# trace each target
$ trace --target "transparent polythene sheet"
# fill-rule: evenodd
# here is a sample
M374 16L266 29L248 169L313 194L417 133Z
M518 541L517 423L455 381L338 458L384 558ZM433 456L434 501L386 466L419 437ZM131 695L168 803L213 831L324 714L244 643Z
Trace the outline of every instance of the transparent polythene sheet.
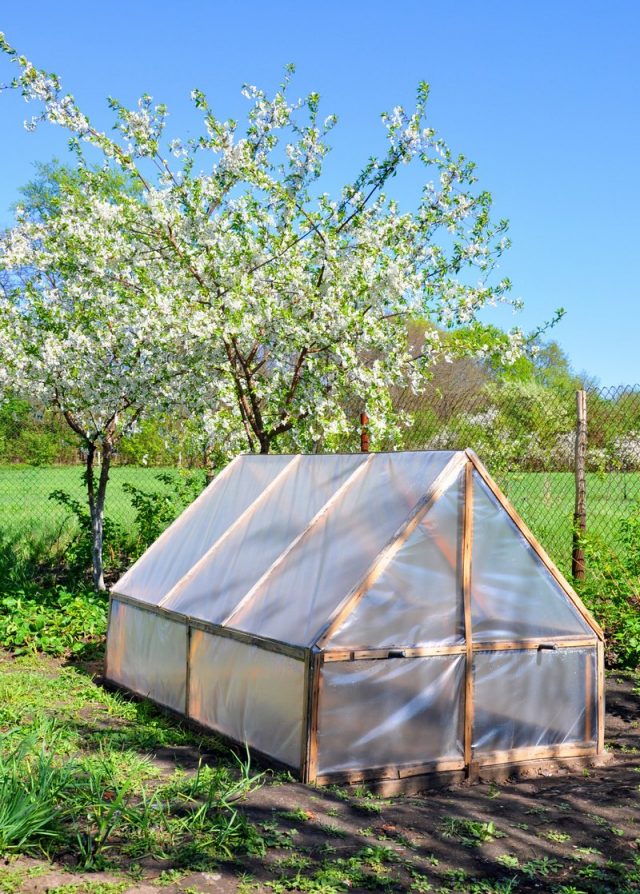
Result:
M179 587L167 603L167 608L220 624L273 563L306 527L317 512L366 459L362 454L332 456L301 456L296 458L274 487L230 534L202 562L195 573Z
M246 608L232 619L235 627L287 642L305 645L313 643L337 606L363 578L374 560L453 456L451 452L374 454L364 470L335 502L331 509L298 543L279 567L261 585Z
M109 679L174 710L184 713L185 707L186 681L187 630L183 624L113 600L107 640L107 670Z
M326 663L322 669L318 726L318 774L458 759L462 755L464 656L436 657Z
M595 649L569 649L555 651L519 650L500 652L479 652L474 654L474 722L473 745L475 754L537 746L548 746L572 743L595 742L597 734L597 682Z
M510 518L475 471L473 481L473 533L471 579L471 600L473 641L517 640L523 638L540 639L569 635L595 635Z
M295 768L300 767L304 702L304 662L227 638L219 637L194 629L191 635L189 714L193 719L238 741L243 742Z
M435 643L449 644L464 641L464 617L461 582L461 554L464 474L462 471L446 492L441 495L393 558L390 564L327 643L326 648L358 648L392 646L420 646Z
M178 519L165 534L150 547L130 570L115 584L114 591L144 601L157 604L206 552L212 545L265 488L292 460L290 456L240 456L231 467L220 474L205 491Z

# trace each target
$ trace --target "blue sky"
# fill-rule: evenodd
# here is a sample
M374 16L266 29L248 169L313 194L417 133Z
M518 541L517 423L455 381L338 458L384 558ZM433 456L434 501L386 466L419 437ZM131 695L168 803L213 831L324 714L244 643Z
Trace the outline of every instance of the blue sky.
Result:
M348 181L368 155L383 148L379 113L398 104L410 105L419 79L431 83L429 122L453 148L477 162L480 185L493 193L496 215L510 218L513 247L503 260L500 273L511 278L526 307L516 318L506 308L487 317L500 325L534 328L562 304L568 313L552 334L568 353L574 367L611 384L640 382L639 350L640 308L635 261L638 242L640 119L637 113L640 82L640 5L633 0L538 2L460 0L456 3L342 0L310 4L281 0L235 3L197 0L113 0L101 5L75 0L32 0L27 4L7 4L0 12L0 25L10 42L39 66L55 71L98 125L110 126L105 99L110 94L129 104L145 91L170 105L170 133L183 136L194 124L188 96L194 85L205 90L220 116L239 115L244 105L238 89L243 82L275 87L285 62L297 63L296 90L321 92L325 113L336 112L340 118L329 166L330 186ZM19 187L33 175L33 162L66 155L64 134L50 126L29 135L21 124L32 111L17 96L0 95L0 224L6 224ZM398 187L407 199L420 183L408 176ZM9 80L11 68L0 60L0 82Z

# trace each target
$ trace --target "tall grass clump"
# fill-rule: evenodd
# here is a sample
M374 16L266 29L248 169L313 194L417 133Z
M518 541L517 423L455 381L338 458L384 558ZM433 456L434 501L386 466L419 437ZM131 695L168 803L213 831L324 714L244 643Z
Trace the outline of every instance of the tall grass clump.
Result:
M0 739L0 854L49 852L53 845L64 837L61 806L68 796L72 777L68 767L57 763L45 743L38 741L36 734L27 734L18 745L5 747L11 734L5 734Z

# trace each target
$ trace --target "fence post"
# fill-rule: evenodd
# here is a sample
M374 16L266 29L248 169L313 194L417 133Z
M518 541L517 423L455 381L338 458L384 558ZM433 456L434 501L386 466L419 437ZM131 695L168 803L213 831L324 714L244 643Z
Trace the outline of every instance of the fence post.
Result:
M368 426L369 420L365 411L360 414L361 431L360 440L360 452L369 452L369 434L367 426Z
M585 579L585 559L582 538L586 530L586 460L587 438L587 394L585 390L577 390L576 395L576 409L575 462L575 504L572 561L572 576L577 579Z

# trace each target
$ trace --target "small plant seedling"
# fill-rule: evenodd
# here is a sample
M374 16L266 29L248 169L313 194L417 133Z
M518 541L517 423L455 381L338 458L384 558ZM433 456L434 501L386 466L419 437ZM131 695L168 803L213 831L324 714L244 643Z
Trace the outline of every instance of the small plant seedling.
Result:
M454 817L444 817L441 822L439 830L443 837L458 839L464 846L473 847L492 841L497 838L505 837L505 833L498 830L492 821L484 822Z
M554 829L549 829L543 833L542 837L546 838L548 840L554 842L565 842L570 840L571 836L567 834Z
M517 869L520 864L517 856L509 854L503 854L497 857L497 862L501 865L507 868L513 869Z
M545 878L552 874L555 874L561 871L563 865L557 860L552 858L545 857L531 860L521 866L521 871L528 877L532 879L538 876Z

